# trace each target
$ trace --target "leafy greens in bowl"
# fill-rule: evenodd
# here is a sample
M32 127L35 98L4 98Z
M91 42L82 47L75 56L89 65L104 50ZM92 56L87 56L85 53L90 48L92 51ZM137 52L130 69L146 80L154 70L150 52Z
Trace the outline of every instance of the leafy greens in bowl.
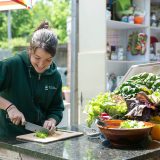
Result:
M144 128L148 126L145 126L145 123L141 121L131 120L124 120L126 121L122 121L120 124L120 128L128 128L126 129L135 128Z
M103 122L107 124L104 126L97 125L101 132L105 137L105 138L109 140L112 146L118 148L124 147L139 146L143 144L147 145L146 143L149 138L152 127L154 127L155 124L148 122L137 121L119 120L104 120Z

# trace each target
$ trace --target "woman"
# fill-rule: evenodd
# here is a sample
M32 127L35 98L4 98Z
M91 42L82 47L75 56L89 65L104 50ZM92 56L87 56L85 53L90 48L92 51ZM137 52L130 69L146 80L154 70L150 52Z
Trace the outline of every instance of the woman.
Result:
M24 127L25 120L42 126L52 132L56 126L61 120L63 116L62 111L63 113L64 108L62 96L62 83L60 75L56 68L53 58L56 53L57 40L53 32L49 28L47 22L43 22L37 29L33 34L28 51L23 51L22 53L2 61L0 61L0 137L6 138L28 133L28 132Z

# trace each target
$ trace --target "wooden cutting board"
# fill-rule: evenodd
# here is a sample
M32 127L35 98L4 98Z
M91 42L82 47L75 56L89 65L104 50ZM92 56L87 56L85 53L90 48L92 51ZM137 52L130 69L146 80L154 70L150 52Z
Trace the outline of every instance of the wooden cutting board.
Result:
M84 134L81 132L75 132L73 131L69 132L65 131L67 132L63 131L57 131L51 136L49 136L45 138L39 138L35 136L35 133L33 133L22 135L16 137L17 139L18 140L31 141L43 143L47 143L56 141L61 140L67 139L72 137L76 137Z

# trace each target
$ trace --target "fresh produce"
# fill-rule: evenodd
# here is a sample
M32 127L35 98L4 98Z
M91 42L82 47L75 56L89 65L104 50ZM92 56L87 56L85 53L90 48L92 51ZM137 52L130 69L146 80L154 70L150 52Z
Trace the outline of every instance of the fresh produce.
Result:
M100 93L97 97L93 98L87 103L85 107L85 111L88 115L87 120L87 124L90 128L95 119L101 115L101 113L105 112L106 113L112 117L117 118L121 118L126 114L127 110L127 105L125 101L122 96L113 94L114 93L107 92L105 93Z
M152 73L148 73L144 72L133 76L128 80L120 85L114 92L110 92L102 93L91 99L86 105L85 110L88 115L87 120L87 124L90 128L96 118L100 117L103 121L103 119L102 113L107 113L106 118L113 119L126 119L142 121L151 121L153 117L160 117L160 76Z
M125 98L128 108L128 113L126 114L126 118L131 119L139 120L144 121L149 121L151 120L153 116L160 116L160 76L152 73L148 73L144 72L133 76L127 81L121 84L118 88L114 93L120 95Z
M109 116L110 115L104 112L103 111L100 115L100 119L103 120L108 120L112 118L113 117Z
M44 138L48 137L48 133L39 131L38 130L35 134L36 137L40 138Z
M156 92L154 92L150 95L148 95L148 97L152 103L153 103L157 105L159 105L160 103L160 92L154 91Z
M157 140L160 141L160 124L156 124L152 129L151 132L151 136L153 140Z
M115 93L120 95L124 97L125 98L130 98L135 97L135 95L141 91L145 92L148 96L149 95L156 91L159 92L160 90L160 76L156 75L152 73L148 73L144 72L145 73L141 73L137 75L133 76L127 81L123 83L119 86L117 90L115 90Z
M122 122L121 121L120 128L145 128L145 126L144 122L140 121L132 120L126 120Z

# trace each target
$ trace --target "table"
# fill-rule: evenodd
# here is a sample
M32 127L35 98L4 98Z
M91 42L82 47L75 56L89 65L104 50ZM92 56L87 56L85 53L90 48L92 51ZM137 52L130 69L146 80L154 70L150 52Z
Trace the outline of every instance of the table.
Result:
M0 159L5 159L6 155L9 160L62 160L66 159L73 160L159 160L160 154L160 143L156 141L153 141L149 147L144 149L117 149L103 146L100 139L92 139L88 137L88 136L84 134L83 136L72 138L65 140L44 144L33 142L26 142L18 141L14 139L0 140ZM79 126L77 127L71 127L72 130L80 131Z

